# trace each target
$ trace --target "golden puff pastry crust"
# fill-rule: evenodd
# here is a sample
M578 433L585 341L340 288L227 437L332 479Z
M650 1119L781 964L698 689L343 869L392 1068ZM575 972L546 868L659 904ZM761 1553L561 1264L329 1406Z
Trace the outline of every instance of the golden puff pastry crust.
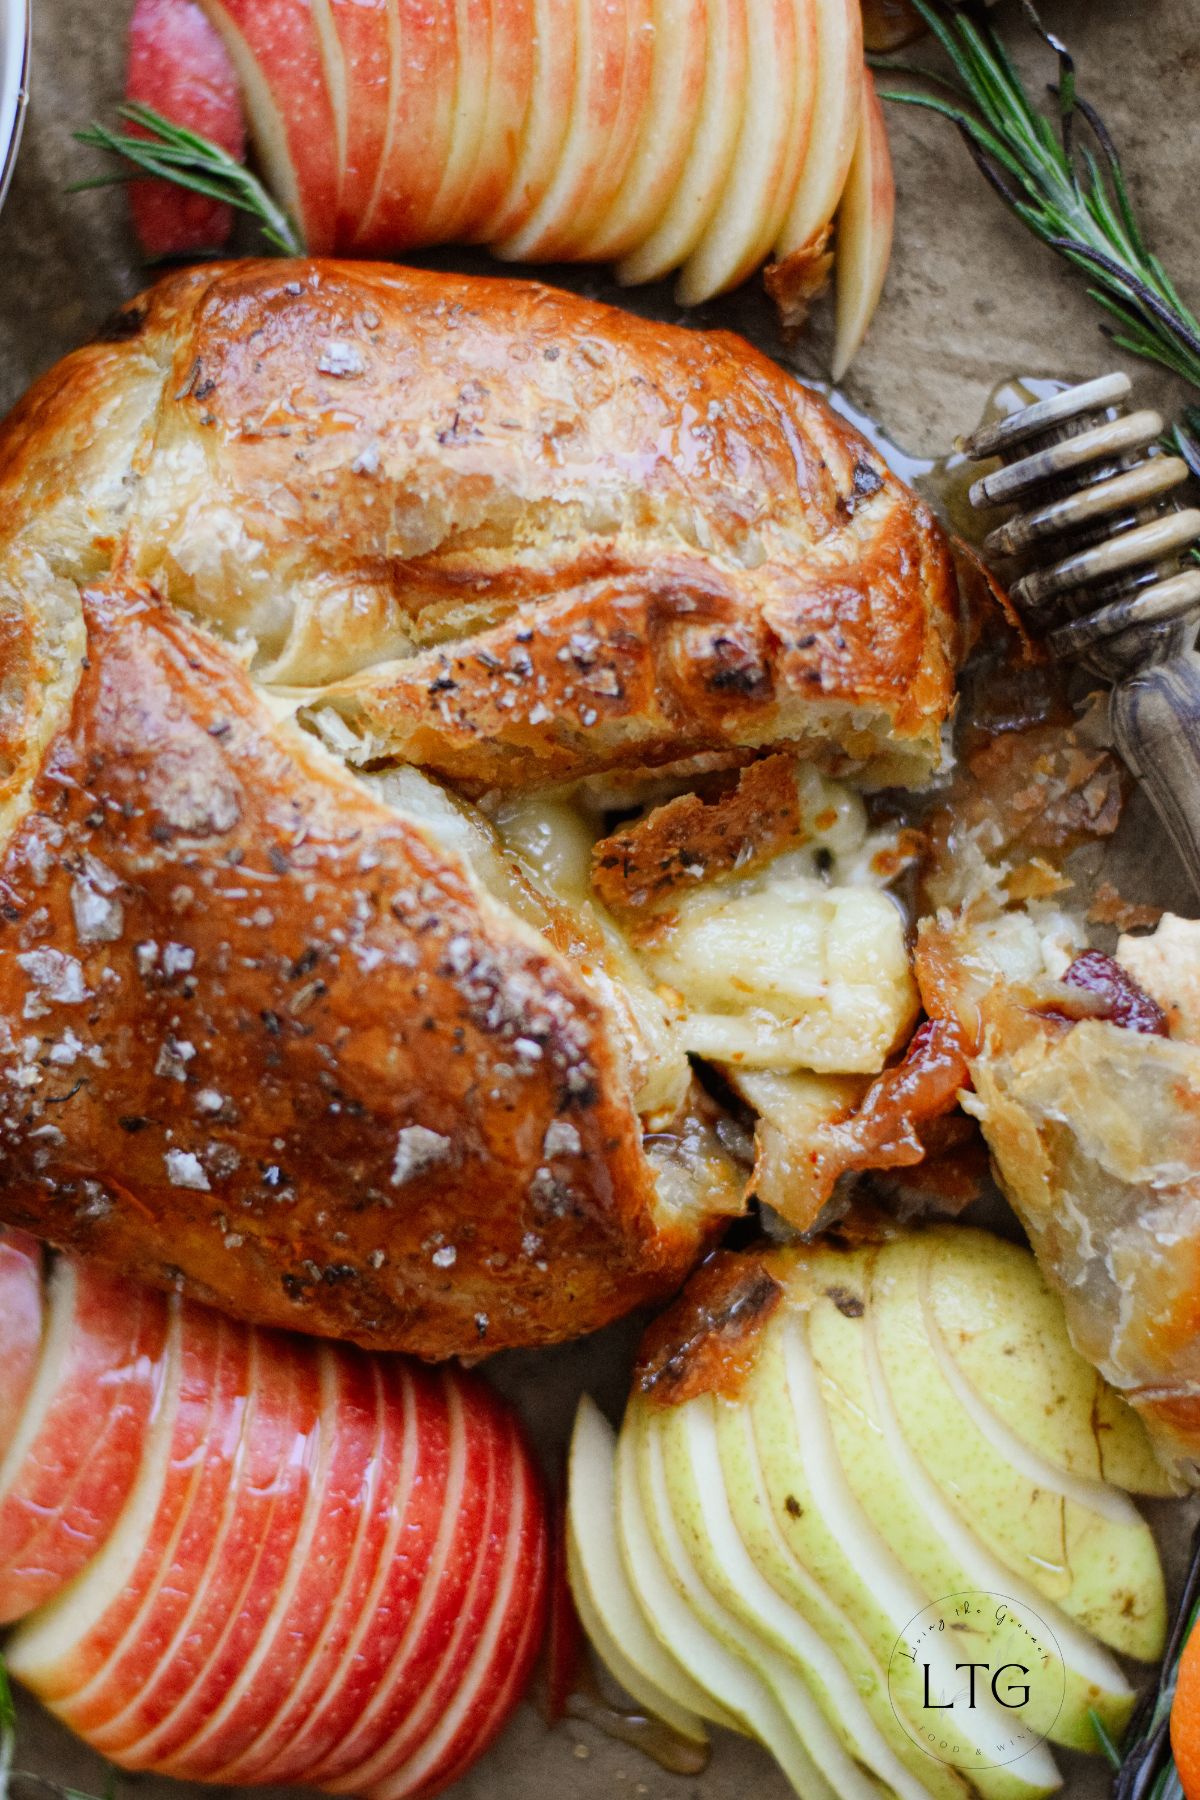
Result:
M353 768L414 764L469 796L699 758L734 766L779 745L882 781L930 769L952 701L958 596L945 542L926 510L821 402L736 338L670 329L534 285L357 265L265 261L172 275L41 381L0 432L0 1217L251 1318L437 1357L568 1338L676 1285L745 1186L694 1083L645 1141L623 1033L569 918L538 929L484 889L451 849ZM348 768L305 725L347 749Z

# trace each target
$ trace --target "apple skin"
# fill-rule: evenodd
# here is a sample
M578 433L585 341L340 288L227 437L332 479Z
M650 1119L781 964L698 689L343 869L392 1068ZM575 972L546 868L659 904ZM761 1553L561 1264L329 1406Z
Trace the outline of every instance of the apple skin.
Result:
M817 73L807 153L776 246L780 260L807 249L824 233L837 208L847 180L858 137L864 90L861 0L818 0L816 12L817 38Z
M6 1343L5 1380L0 1386L0 1490L3 1484L3 1462L18 1425L36 1374L43 1339L42 1273L40 1247L35 1239L15 1229L0 1230L0 1318L4 1323Z
M889 261L894 231L895 187L884 115L870 70L863 70L863 104L856 144L837 216L835 342L832 366L834 380L841 378L859 348L881 297Z
M246 128L236 74L223 43L196 0L137 0L130 20L125 99L148 104L167 118L212 140L237 160L245 160ZM231 207L163 181L133 181L128 189L134 224L143 253L150 260L224 247L233 231L233 212ZM142 135L140 127L129 126L134 135Z
M529 0L528 28L530 32L529 86L517 151L508 182L480 238L490 244L501 243L525 225L551 186L570 129L571 107L563 101L576 92L576 66L579 55L576 0ZM511 0L494 0L504 18ZM500 56L500 44L492 54Z
M16 1421L13 1492L26 1480L25 1447L36 1453L29 1481L51 1460L41 1441L57 1422L58 1473L81 1489L96 1454L96 1386L107 1374L119 1396L136 1374L152 1396L138 1432L124 1435L122 1498L76 1579L31 1611L0 1571L0 1602L23 1615L5 1646L9 1667L52 1711L119 1766L228 1785L303 1784L385 1800L434 1795L471 1765L501 1729L523 1694L545 1630L549 1530L541 1482L514 1416L475 1378L234 1323L187 1301L120 1287L121 1315L137 1354L114 1334L115 1291L101 1307L87 1269L61 1260L52 1279L39 1369L73 1380L55 1409L40 1401L36 1374L25 1407L39 1408L32 1433ZM10 1236L0 1239L0 1298L39 1272L35 1249ZM14 1351L30 1341L29 1304L12 1312ZM80 1429L79 1408L92 1403L93 1430ZM43 1560L54 1562L56 1526L52 1520ZM8 1314L0 1312L0 1351L7 1350ZM97 1347L108 1323L108 1361Z
M337 129L339 201L335 235L338 246L349 246L369 208L381 168L392 81L391 50L387 0L313 0L325 13L319 37Z
M660 216L650 234L628 252L616 266L617 279L627 286L658 279L684 263L702 237L732 168L748 96L749 30L747 0L707 0L704 74L696 107L695 122L680 175Z
M754 102L747 106L727 182L703 236L680 273L676 295L682 304L697 304L740 283L761 264L773 244L798 177L800 158L807 148L817 70L815 9L809 0L776 0L749 9L749 50L748 87Z
M393 253L438 240L433 219L451 143L460 52L456 11L452 4L425 5L423 0L388 0L391 79L382 156L377 180L368 210L360 224L356 241L361 250Z
M568 128L553 177L540 201L512 236L493 244L494 253L506 260L547 260L593 256L594 233L617 196L636 144L636 134L650 91L653 66L653 27L650 0L577 0L575 78Z
M776 248L775 278L768 284L786 316L797 319L827 277L829 231L844 190L838 352L842 367L861 338L882 283L891 241L891 182L883 120L864 71L860 0L437 0L142 0L137 0L131 30L129 93L206 133L239 157L244 151L246 117L270 186L299 224L312 255L338 250L387 255L439 243L484 242L503 260L617 260L617 279L634 285L681 269L678 299L692 305L740 283ZM231 216L208 200L139 182L134 204L148 253L181 253L225 240Z
M654 0L652 11L652 61L642 113L629 161L611 206L590 232L589 254L597 260L619 259L634 250L657 225L680 178L692 138L705 77L709 0Z
M304 1713L295 1708L280 1715L277 1731L262 1736L257 1747L227 1769L227 1779L285 1785L298 1781L308 1771L323 1771L331 1780L340 1766L337 1756L373 1696L386 1682L401 1645L406 1649L415 1632L423 1592L428 1606L436 1585L429 1579L432 1549L456 1504L464 1474L458 1443L462 1435L452 1431L451 1395L446 1381L382 1357L374 1364L382 1384L377 1440L372 1460L372 1480L356 1562L327 1642L331 1657L322 1664Z
M65 1722L82 1735L128 1731L148 1681L146 1670L162 1667L206 1580L211 1542L223 1545L225 1510L230 1504L231 1478L242 1436L250 1384L249 1342L245 1333L212 1315L200 1315L212 1321L207 1332L189 1331L187 1351L181 1355L179 1394L161 1495L154 1494L152 1521L131 1547L138 1561L123 1583L107 1573L106 1562L117 1553L110 1537L73 1599L76 1613L91 1601L94 1620L82 1638L76 1628L72 1653L59 1657L44 1690L48 1703L58 1706Z
M535 0L490 0L489 43L484 117L477 159L468 181L456 230L465 242L486 242L500 235L502 214L513 210L512 186L525 149L527 116L531 105L536 57L541 47L535 40ZM569 42L556 48L555 55L574 52Z
M205 13L220 34L238 79L252 135L272 189L300 224L310 255L328 254L335 246L340 199L337 122L326 76L321 44L308 0L203 0Z
M134 1484L140 1444L164 1382L168 1315L163 1305L115 1277L88 1268L60 1263L50 1280L46 1297L45 1351L0 1474L0 1623L8 1623L55 1597L81 1571L107 1538ZM0 1331L8 1332L8 1317L0 1314Z

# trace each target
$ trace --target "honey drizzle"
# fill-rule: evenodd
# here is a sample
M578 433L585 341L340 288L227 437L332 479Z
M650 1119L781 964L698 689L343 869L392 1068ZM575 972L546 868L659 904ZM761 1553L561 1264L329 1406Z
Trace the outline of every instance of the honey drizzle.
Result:
M710 1747L689 1741L663 1721L633 1706L621 1707L610 1702L599 1685L588 1657L581 1659L579 1672L565 1707L567 1716L593 1726L609 1738L640 1751L667 1773L680 1776L697 1777L708 1767Z

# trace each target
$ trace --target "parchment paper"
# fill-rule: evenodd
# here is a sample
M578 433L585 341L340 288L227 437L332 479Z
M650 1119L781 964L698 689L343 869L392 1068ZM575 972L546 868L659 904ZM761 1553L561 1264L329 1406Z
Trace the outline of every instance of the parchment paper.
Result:
M1076 380L1124 365L1135 375L1140 400L1171 410L1181 397L1169 380L1115 353L1103 340L1081 284L1010 220L979 178L951 128L923 115L889 110L899 192L896 250L882 310L846 384L846 394L899 444L920 455L940 455L975 424L993 387L1013 374L1048 374ZM70 133L94 116L107 116L120 91L128 0L34 0L33 96L10 202L0 219L0 413L8 408L35 375L89 332L144 282L119 191L67 197L65 186L95 166ZM1125 156L1135 197L1154 243L1193 302L1200 296L1200 43L1195 0L1045 0L1044 16L1079 52L1082 89L1100 106ZM788 1800L791 1791L768 1757L742 1741L717 1732L711 1766L700 1779L673 1777L579 1721L549 1729L527 1705L496 1749L453 1791L457 1800ZM599 1337L547 1353L509 1356L490 1366L499 1385L519 1402L549 1460L562 1455L578 1392L587 1386L616 1416L638 1324L629 1320ZM822 376L830 336L826 312L800 346L784 349L756 282L738 294L686 316L688 323L736 328L805 375ZM1193 912L1171 851L1161 843L1143 805L1128 814L1117 853L1123 892ZM107 1777L99 1761L35 1708L22 1701L21 1765L99 1795ZM559 283L666 318L680 318L667 285L623 294L593 270L548 271ZM1194 1507L1152 1508L1172 1579L1177 1577ZM1060 1755L1070 1800L1098 1800L1108 1785L1100 1762ZM998 14L1027 71L1053 76L1007 0ZM122 1781L120 1791L156 1800L208 1792L141 1777ZM467 252L423 258L442 267L487 268L488 258Z

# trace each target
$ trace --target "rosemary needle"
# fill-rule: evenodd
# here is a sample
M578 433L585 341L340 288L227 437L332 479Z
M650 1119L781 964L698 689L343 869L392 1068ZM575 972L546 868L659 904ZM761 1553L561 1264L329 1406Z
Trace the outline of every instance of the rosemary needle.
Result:
M229 205L255 218L268 242L287 255L304 255L304 240L294 221L254 174L210 139L170 120L146 105L130 102L117 107L117 118L124 124L139 127L139 133L112 129L97 122L74 135L79 143L101 151L130 166L75 183L67 191L79 192L151 176Z
M1177 447L1200 476L1200 321L1182 298L1164 266L1150 248L1132 202L1125 173L1111 134L1095 107L1078 92L1075 61L1064 42L1045 28L1030 0L1021 0L1027 20L1056 58L1058 81L1049 89L1055 117L1036 109L1002 40L984 17L944 0L912 0L951 65L949 74L892 62L877 63L881 73L924 77L924 88L881 86L882 98L931 110L955 123L979 169L1011 210L1038 238L1088 277L1090 297L1109 315L1108 333L1118 347L1170 370L1196 392L1198 404L1189 404L1176 434Z

